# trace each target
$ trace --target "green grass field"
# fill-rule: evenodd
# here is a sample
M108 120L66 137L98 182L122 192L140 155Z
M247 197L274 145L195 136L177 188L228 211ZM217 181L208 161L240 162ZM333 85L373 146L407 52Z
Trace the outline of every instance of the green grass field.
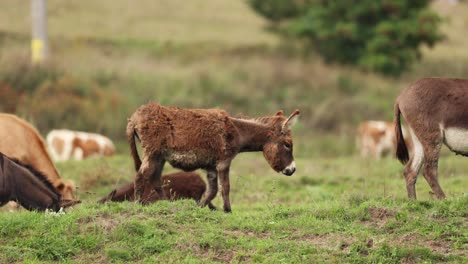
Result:
M468 199L466 192L468 165L463 158L452 156L442 158L440 166L440 181L448 197L445 201L432 200L430 190L422 175L417 185L418 201L407 200L400 165L393 158L372 162L355 157L332 159L311 159L300 157L296 159L298 170L292 177L286 177L270 169L260 153L240 154L233 162L231 172L231 200L233 212L229 214L197 207L193 200L165 201L146 206L130 202L97 205L96 201L117 186L132 180L133 174L129 156L121 155L111 158L59 163L59 169L63 177L75 180L79 188L78 195L82 202L62 215L22 211L12 213L0 212L0 263L29 262L37 263L58 261L78 263L121 262L208 263L244 262L275 263L316 263L320 262L345 263L460 263L468 261ZM222 199L218 196L213 203L222 209ZM169 166L165 172L174 171Z
M90 94L96 86L101 97L83 103L86 108L54 118L53 113L63 113L64 100L48 100L32 86L31 98L24 98L16 113L34 123L41 123L40 132L46 135L50 123L104 133L117 142L119 155L112 157L56 164L63 178L75 180L82 203L59 215L25 211L11 212L5 207L0 208L0 263L325 263L468 263L468 159L444 152L439 168L440 182L448 198L442 201L434 200L422 174L417 184L418 201L407 200L401 164L389 158L376 162L355 157L354 134L356 124L365 119L391 120L393 103L399 91L415 80L427 76L438 76L468 78L468 55L466 31L468 4L463 2L455 7L436 0L431 6L446 18L442 28L447 38L433 49L423 48L423 58L413 68L398 79L384 77L342 66L325 64L317 54L309 53L266 30L267 23L251 11L243 1L196 0L82 1L48 0L51 66L60 71L58 84L79 94ZM136 108L151 99L164 104L199 108L220 107L232 113L256 116L274 114L279 108L289 112L297 108L301 110L300 120L294 131L297 171L291 178L275 173L267 164L260 153L241 154L233 162L231 169L231 214L197 207L193 201L160 202L147 206L127 202L98 205L97 200L122 184L133 180L134 173L124 136L127 119ZM28 62L30 42L30 1L2 0L0 15L0 82L12 72L22 77L24 71L21 62ZM221 197L213 201L218 208L222 208ZM37 112L40 103L47 111ZM167 165L164 172L175 171ZM37 113L51 113L46 118Z

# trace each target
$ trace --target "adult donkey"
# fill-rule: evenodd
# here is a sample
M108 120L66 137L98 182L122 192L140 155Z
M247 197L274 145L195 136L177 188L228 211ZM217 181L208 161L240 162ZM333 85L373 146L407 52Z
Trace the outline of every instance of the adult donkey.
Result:
M184 109L176 107L165 107L155 103L149 103L138 108L128 121L127 134L137 173L135 179L135 196L143 203L142 195L146 185L154 184L155 190L160 197L164 197L161 186L161 173L166 160L174 167L189 171L197 169L203 169L207 171L208 187L203 198L199 202L199 206L207 206L217 194L218 188L218 177L222 188L223 206L225 212L231 212L229 197L230 188L229 173L231 162L237 154L241 152L262 151L267 161L274 170L289 176L293 174L296 169L293 157L293 143L290 128L299 113L298 109L288 117L284 116L282 111L273 116L250 119L242 119L229 116L227 112L217 109ZM143 153L143 162L139 158L135 142L135 137L139 137Z
M446 197L438 182L437 172L439 155L442 144L446 145L451 151L464 156L468 156L468 80L439 78L424 78L416 82L401 92L394 105L394 118L397 143L396 155L401 162L406 165L404 172L408 196L410 198L416 199L415 184L420 168L424 164L423 174L436 196L441 199ZM404 142L400 122L400 113L402 114L409 128L413 143L413 154L409 157L407 148Z

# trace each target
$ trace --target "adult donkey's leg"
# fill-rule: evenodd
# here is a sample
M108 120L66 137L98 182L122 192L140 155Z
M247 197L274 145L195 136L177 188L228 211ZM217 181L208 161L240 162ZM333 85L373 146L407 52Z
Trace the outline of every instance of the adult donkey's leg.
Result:
M415 186L418 175L421 167L424 161L424 152L422 144L411 128L410 127L411 136L414 143L414 148L413 152L409 161L406 165L404 170L404 174L405 178L408 197L412 199L416 199L416 195Z
M209 205L210 209L215 209L214 205L213 207L211 203L211 202L215 197L218 191L218 179L217 172L214 170L209 170L208 169L207 174L208 185L204 195L198 204L202 207Z
M217 167L221 188L224 205L223 207L225 212L231 212L230 199L229 200L230 187L229 176L230 162L225 162L227 163L222 163Z
M445 198L445 194L439 184L437 172L438 168L438 163L442 141L441 137L439 137L439 140L435 139L433 140L429 140L424 144L425 162L424 167L423 174L426 180L430 186L433 192L439 200Z

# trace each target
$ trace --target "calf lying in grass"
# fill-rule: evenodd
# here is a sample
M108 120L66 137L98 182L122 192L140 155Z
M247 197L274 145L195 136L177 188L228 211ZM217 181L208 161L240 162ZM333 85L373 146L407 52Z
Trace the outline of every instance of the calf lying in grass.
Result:
M163 184L162 184L164 195L172 200L181 199L193 199L198 202L201 198L206 189L206 185L198 173L191 172L179 172L163 175L162 178ZM115 189L105 197L98 201L100 203L105 203L109 201L119 202L126 201L135 201L134 188L134 183L132 182L122 186L118 189ZM160 195L155 191L153 186L146 186L142 197L146 203L152 203L160 200ZM208 205L210 209L216 209L210 202Z

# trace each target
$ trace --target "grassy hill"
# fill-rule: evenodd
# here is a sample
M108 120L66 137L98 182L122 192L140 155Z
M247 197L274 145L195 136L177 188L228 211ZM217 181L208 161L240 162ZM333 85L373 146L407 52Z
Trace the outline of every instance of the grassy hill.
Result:
M314 263L318 262L335 263L339 262L354 263L462 263L468 260L467 206L466 183L468 169L466 160L460 157L442 158L440 166L441 184L448 196L443 202L431 199L428 185L421 177L417 185L418 201L407 201L400 165L390 158L375 162L352 157L329 159L296 159L298 170L291 178L277 174L270 169L259 153L240 155L231 166L231 201L233 212L229 214L196 207L194 201L160 202L147 206L129 202L98 205L96 201L118 186L133 179L132 165L128 156L118 156L106 159L96 159L58 164L62 176L76 181L79 187L78 194L83 203L67 210L65 215L57 215L23 211L14 213L0 212L0 263L26 262L39 263L59 262L74 263L119 263L123 262L152 263L156 262L173 263ZM222 209L222 200L219 195L214 201L215 206ZM174 170L166 165L166 173Z
M417 186L418 201L407 201L401 164L390 158L375 162L354 157L354 131L357 123L366 119L391 119L394 99L399 91L418 78L429 76L468 77L468 53L466 46L467 2L452 7L444 1L434 1L433 8L447 19L442 28L447 38L433 49L424 49L422 60L400 78L386 78L347 67L325 64L317 54L306 53L299 47L268 32L265 21L258 17L241 1L198 0L82 1L48 0L51 62L38 72L28 66L30 32L29 1L3 0L0 9L0 106L3 112L8 102L15 101L16 113L37 125L43 135L53 128L61 127L101 132L117 142L120 155L107 159L96 159L56 164L63 178L74 180L79 188L77 193L83 203L60 215L21 211L10 214L5 207L0 208L0 263L46 263L58 261L68 263L176 262L197 263L255 262L268 263L312 263L317 262L378 263L462 263L468 261L468 203L466 192L468 169L466 159L455 155L444 155L439 167L441 185L449 198L443 201L434 201L421 174ZM297 108L301 110L301 119L294 131L297 172L292 178L273 173L260 153L243 154L234 160L231 171L231 191L232 215L196 207L193 201L161 202L145 207L132 203L97 205L95 201L123 183L132 180L134 174L124 136L127 117L140 105L151 100L184 107L220 107L232 113L256 116L274 114L279 108L289 112ZM222 204L219 196L213 201L218 208ZM7 79L15 88L2 85ZM166 165L165 172L174 171Z

